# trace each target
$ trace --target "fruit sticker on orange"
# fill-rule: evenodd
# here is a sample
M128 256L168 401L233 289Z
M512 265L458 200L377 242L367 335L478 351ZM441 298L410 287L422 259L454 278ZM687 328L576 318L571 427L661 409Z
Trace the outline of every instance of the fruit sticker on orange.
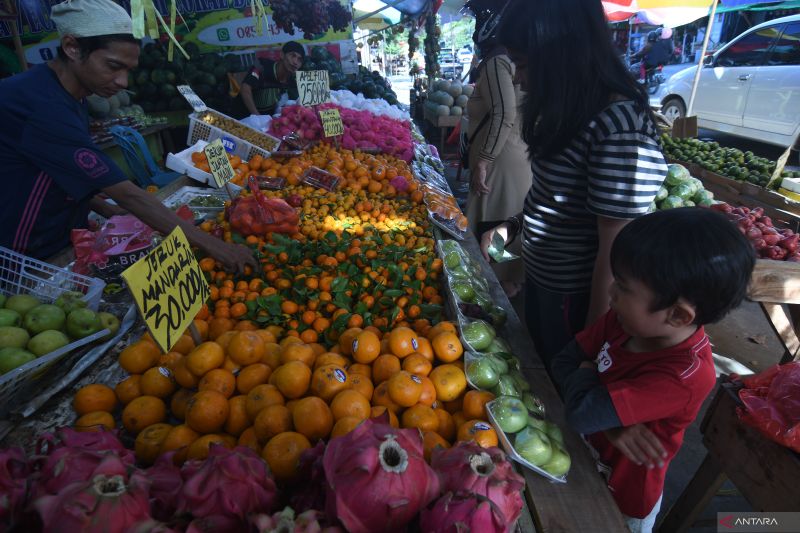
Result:
M209 169L213 177L215 183L218 188L225 186L235 175L234 170L227 156L227 153L220 139L218 139L208 144L204 149L207 158Z
M161 243L144 257L125 270L122 275L153 338L165 353L169 352L189 326L210 295L210 290L189 243L180 227L176 227Z
M329 79L327 70L315 70L311 71L296 71L296 80L299 96L297 101L300 105L308 107L322 104L330 101L330 90Z
M320 117L325 137L332 137L344 135L344 126L338 109L326 109L319 112Z

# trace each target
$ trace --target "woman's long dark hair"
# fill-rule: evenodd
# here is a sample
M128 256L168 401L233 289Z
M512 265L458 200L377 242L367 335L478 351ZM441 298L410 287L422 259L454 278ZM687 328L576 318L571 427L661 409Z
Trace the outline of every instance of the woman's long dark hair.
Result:
M610 103L615 95L621 95L636 102L656 123L649 106L647 91L630 73L614 49L601 1L597 0L528 0L515 3L503 18L502 26L498 32L502 43L510 50L527 58L527 90L522 128L523 136L532 157L553 155L562 151L598 113Z

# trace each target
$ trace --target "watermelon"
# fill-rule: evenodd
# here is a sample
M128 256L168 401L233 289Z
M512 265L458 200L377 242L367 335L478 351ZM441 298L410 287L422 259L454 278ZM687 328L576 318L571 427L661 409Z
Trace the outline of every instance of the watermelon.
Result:
M665 199L669 194L668 190L666 187L662 186L656 194L655 199L656 202L659 202Z
M683 200L687 200L693 197L696 193L694 189L690 183L684 182L670 189L670 195L678 197Z
M683 200L679 197L670 195L658 204L660 210L678 208L683 206Z

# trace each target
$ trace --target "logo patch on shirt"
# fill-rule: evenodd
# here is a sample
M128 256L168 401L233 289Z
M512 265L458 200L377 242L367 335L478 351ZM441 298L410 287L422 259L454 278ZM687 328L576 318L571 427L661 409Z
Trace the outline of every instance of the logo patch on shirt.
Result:
M107 173L110 170L103 160L94 152L88 149L82 148L75 152L74 156L74 160L77 166L85 172L88 177L93 178L97 178Z
M595 361L598 367L598 372L602 373L607 370L611 367L613 362L608 351L610 347L610 342L605 342L600 352L599 352Z

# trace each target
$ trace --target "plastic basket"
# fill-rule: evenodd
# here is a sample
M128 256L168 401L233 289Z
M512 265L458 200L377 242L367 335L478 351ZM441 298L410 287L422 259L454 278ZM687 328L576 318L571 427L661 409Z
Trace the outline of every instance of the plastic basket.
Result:
M207 112L189 114L189 126L187 140L187 146L192 146L199 140L210 142L220 139L228 152L239 156L242 160L249 161L254 155L259 155L265 158L270 157L271 149L277 149L280 144L280 140L239 123L243 129L252 131L256 135L266 138L274 146L257 146L232 134L216 126L207 123L201 119ZM222 113L214 110L209 111L232 121L236 120Z
M87 302L87 307L97 311L100 302L105 284L102 280L74 273L70 271L26 256L12 251L6 248L0 247L0 293L8 296L16 294L30 294L43 301L51 303L57 299L64 291L76 291L84 294L83 300Z

